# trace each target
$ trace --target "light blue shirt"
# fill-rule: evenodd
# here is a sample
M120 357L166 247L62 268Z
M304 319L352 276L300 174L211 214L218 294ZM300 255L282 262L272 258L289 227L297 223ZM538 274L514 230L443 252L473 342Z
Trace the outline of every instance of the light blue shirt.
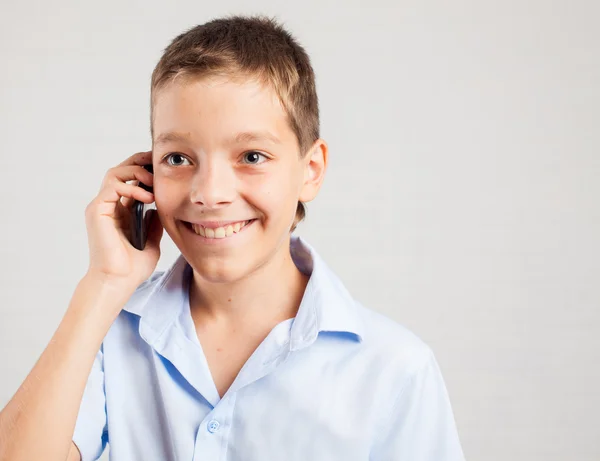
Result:
M248 360L223 398L219 397L190 314L188 290L193 270L181 255L167 271L155 273L137 289L111 327L97 355L86 386L73 438L85 461L98 459L109 442L111 461L322 461L329 460L360 461L464 461L446 386L431 348L405 327L355 301L337 277L306 241L292 234L290 252L297 267L310 278L296 316L277 324Z

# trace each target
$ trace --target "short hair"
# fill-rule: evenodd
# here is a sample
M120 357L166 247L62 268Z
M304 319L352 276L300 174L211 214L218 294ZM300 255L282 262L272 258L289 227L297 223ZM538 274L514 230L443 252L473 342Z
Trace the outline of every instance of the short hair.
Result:
M204 24L196 26L175 37L166 48L152 74L151 83L151 134L153 138L153 107L157 92L177 78L193 79L211 76L245 77L258 79L261 83L274 90L285 112L290 126L297 138L300 157L305 156L312 145L319 137L319 111L314 72L307 52L288 31L274 19L263 16L245 16L236 15L212 20ZM305 204L299 201L291 233L306 214Z

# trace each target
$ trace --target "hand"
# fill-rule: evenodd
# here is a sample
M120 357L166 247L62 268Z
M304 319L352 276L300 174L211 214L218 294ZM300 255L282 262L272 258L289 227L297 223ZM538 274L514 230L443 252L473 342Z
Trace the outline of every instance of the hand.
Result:
M160 256L160 241L164 230L155 210L150 210L151 216L147 242L143 251L139 251L130 243L131 225L131 208L135 200L150 204L154 201L154 195L137 185L138 180L149 186L153 186L153 175L141 166L152 162L152 151L136 153L108 171L105 176L99 193L88 205L85 212L90 256L88 275L99 278L106 282L134 289L151 275L155 269Z

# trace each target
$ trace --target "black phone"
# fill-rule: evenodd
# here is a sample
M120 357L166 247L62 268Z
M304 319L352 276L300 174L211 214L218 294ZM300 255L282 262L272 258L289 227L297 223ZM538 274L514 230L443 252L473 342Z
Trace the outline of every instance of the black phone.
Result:
M135 248L139 250L143 250L146 243L148 230L150 219L150 215L148 211L155 208L154 203L148 204L135 200L132 206L131 233L130 241ZM140 181L139 186L146 190L151 192L153 191L152 187L145 184ZM144 165L143 166L148 172L153 173L153 168L152 164Z

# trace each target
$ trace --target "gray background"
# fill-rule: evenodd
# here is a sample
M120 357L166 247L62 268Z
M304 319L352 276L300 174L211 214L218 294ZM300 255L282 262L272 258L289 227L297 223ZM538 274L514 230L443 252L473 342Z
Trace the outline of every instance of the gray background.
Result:
M364 2L305 1L286 4L265 0L249 2L61 2L2 2L0 18L0 116L1 152L0 407L4 406L30 370L63 316L74 288L88 266L84 208L96 193L106 170L133 153L149 149L149 84L151 72L167 42L187 28L226 13L264 13L277 16L306 46L315 67L322 112L322 133L330 147L330 167L320 196L311 204L298 232L316 247L359 300L411 329L434 348L447 384L467 460L600 460L599 282L600 270L600 181L599 2L588 1L453 1ZM178 251L166 236L159 270L171 263Z

